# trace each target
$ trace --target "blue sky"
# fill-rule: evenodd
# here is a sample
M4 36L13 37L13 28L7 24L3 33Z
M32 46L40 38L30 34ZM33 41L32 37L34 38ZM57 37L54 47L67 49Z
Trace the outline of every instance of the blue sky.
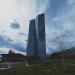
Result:
M51 41L53 40L57 37L60 37L60 40L61 38L63 42L64 40L66 48L75 47L75 38L74 40L75 35L74 30L75 32L75 21L74 23L75 17L75 12L74 14L75 10L74 11L75 7L75 0L49 0L48 5L45 12L46 14L46 26L47 24L46 28L47 42L47 47L48 52L52 52L51 53L55 51L56 51L57 45L57 43L55 46L55 41ZM63 35L65 35L65 36L63 40ZM51 50L48 50L49 49L51 48ZM53 49L52 47L53 45Z
M20 53L25 54L26 48L26 41L24 40L27 40L28 36L29 21L37 16L37 14L45 13L46 32L46 47L47 53L51 53L57 51L57 49L58 45L54 43L56 42L53 40L57 37L60 37L61 40L62 38L65 43L65 45L68 49L70 47L74 47L75 45L75 20L74 22L75 18L75 0L0 0L0 53L8 53L9 48L10 49ZM65 38L61 37L61 36L65 35Z

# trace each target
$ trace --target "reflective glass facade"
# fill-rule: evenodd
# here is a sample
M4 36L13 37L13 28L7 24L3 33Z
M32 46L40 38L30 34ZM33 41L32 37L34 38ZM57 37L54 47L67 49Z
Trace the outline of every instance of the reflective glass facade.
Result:
M46 45L45 32L45 19L44 14L42 14L38 15L35 19L36 20L31 20L30 22L29 31L28 42L27 55L29 56L33 56L37 57L42 60L46 59Z
M37 49L36 45L37 47L37 42L35 29L35 20L33 20L35 19L31 20L29 26L29 30L28 43L27 52L27 56L31 56L34 57L36 55L35 52L36 47Z

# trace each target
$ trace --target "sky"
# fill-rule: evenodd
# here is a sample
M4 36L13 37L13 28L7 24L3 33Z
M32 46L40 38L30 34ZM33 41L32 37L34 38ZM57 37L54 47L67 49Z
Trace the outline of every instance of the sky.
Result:
M66 48L75 47L75 20L74 22L75 18L75 0L0 0L0 54L4 53L8 53L9 49L15 51L16 53L20 53L25 54L26 50L27 43L26 40L28 39L29 23L30 20L35 18L38 14L45 13L45 19L46 35L46 49L47 53L52 53L57 51L58 44L56 44L54 40L58 37L65 42L65 44Z

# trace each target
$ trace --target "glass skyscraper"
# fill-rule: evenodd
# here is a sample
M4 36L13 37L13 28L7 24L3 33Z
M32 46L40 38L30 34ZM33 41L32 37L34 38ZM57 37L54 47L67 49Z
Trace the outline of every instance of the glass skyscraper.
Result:
M28 43L27 52L27 56L32 57L37 59L38 57L41 61L42 60L46 59L46 44L45 31L45 19L44 14L41 14L39 15L34 19L30 21L29 30Z
M36 52L35 52L37 48L37 41L35 28L35 19L33 19L32 21L31 19L29 26L29 30L28 43L27 52L27 56L31 57L29 56L33 57L36 56Z

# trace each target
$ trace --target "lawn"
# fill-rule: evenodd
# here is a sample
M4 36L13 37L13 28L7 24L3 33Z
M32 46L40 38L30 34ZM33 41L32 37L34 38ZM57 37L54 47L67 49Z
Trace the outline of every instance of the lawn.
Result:
M19 66L11 69L5 70L0 70L0 75L75 75L75 61L73 60L68 60L66 61L62 64L58 62L51 60L47 60L44 62L39 62L36 64L32 64L28 66L26 66L23 64L24 65L19 65Z

